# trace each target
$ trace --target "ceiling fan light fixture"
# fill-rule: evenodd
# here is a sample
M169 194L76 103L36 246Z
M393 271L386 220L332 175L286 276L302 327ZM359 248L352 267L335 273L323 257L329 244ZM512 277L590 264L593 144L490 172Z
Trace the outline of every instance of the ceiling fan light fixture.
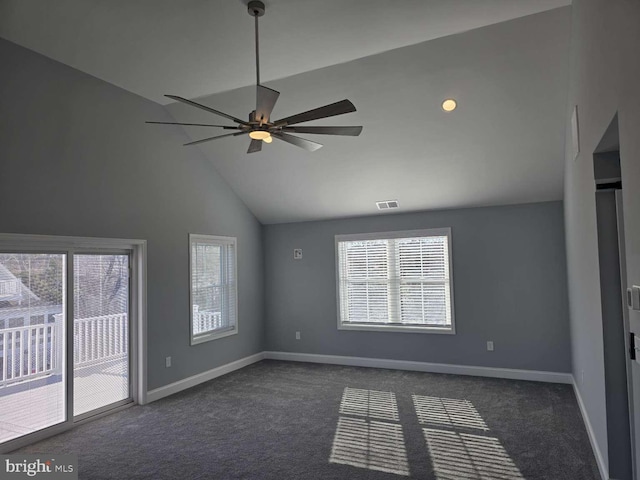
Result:
M249 133L250 138L254 139L255 140L264 140L271 137L270 133L268 131L260 130L254 130Z
M268 136L263 139L263 142L268 143L268 144L272 143L273 139L273 137L272 136Z
M454 99L450 98L449 99L445 99L442 103L442 108L445 112L449 112L454 111L457 107L457 103Z

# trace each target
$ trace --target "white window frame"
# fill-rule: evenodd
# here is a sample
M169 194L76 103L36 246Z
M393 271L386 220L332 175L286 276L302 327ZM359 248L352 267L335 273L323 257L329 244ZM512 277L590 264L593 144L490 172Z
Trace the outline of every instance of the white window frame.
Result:
M338 330L416 333L445 334L455 334L454 294L453 263L451 228L439 228L415 230L335 235L336 278L337 320ZM342 322L340 268L339 243L348 241L381 240L400 238L425 237L431 236L446 236L448 244L449 276L450 305L451 325L443 327L429 325L425 326L407 326L395 324L391 325L365 324L346 324Z
M189 234L189 317L190 343L192 346L233 335L238 333L239 316L238 313L238 297L237 290L238 286L237 269L237 238L235 237L195 234ZM233 329L215 330L209 331L209 333L194 335L193 282L192 283L193 276L192 251L194 242L226 247L232 246L234 251L232 268L233 274L233 297L235 317L235 323Z

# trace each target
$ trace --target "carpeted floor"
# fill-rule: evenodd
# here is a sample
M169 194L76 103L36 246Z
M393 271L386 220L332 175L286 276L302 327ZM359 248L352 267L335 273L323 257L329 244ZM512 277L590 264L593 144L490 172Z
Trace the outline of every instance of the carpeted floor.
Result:
M20 450L24 453L78 453L80 479L185 479L274 479L394 479L409 478L444 480L577 479L582 480L599 479L597 468L572 389L567 385L375 369L270 361L264 361L146 406L137 406L83 425L65 433Z

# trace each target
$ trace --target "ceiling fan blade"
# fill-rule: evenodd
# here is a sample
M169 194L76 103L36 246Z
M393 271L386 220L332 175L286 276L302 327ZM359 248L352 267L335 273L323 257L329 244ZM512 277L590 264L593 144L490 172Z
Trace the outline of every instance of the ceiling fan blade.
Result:
M252 139L249 146L247 153L253 153L261 151L262 147L262 140L260 140Z
M152 124L175 125L192 126L196 126L217 127L227 129L237 129L240 127L235 126L217 125L211 124L191 123L169 122L150 121L146 121L145 123Z
M195 145L214 140L226 137L232 136L236 136L248 133L248 131L243 131L239 132L232 133L216 136L210 137L203 139L191 142L184 144L184 146L186 146Z
M267 122L276 103L280 93L276 91L261 85L257 85L257 94L256 117L257 121Z
M164 95L167 97L172 99L204 110L209 112L229 119L237 123L247 126L250 124L245 121L214 109L198 103L178 96L172 95Z
M322 147L323 145L318 143L295 136L285 133L272 133L273 137L291 144L295 145L304 149L311 152L316 150Z
M275 122L275 126L291 125L308 121L331 117L356 111L356 109L352 102L346 99L341 101L305 112L281 119Z
M319 134L326 135L359 136L363 128L362 126L294 126L290 127L283 127L282 131L297 133Z

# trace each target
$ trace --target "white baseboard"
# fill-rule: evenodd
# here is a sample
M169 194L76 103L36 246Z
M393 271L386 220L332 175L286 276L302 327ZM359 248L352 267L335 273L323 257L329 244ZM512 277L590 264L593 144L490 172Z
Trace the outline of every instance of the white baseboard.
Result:
M256 354L249 356L221 366L164 386L147 392L146 404L174 394L213 379L260 361L265 358L264 351Z
M265 359L354 366L438 373L476 376L570 384L575 386L572 375L568 373L526 370L446 364L359 357L266 351L258 353L181 380L147 392L146 404L195 386ZM576 394L587 425L588 421L578 393Z
M572 384L574 378L569 374L565 373L497 368L420 362L357 357L298 353L288 352L271 352L258 353L164 386L147 392L146 403L150 403L247 366L266 358L278 360L344 365L438 373L478 376Z
M596 440L594 432L579 390L576 383L575 379L572 374L572 385L579 407L587 432L597 463L600 474L602 480L608 480L608 466L604 459L603 455Z
M526 370L446 364L359 357L312 354L289 352L282 352L268 351L263 353L267 359L355 366L416 371L423 372L478 376L497 378L537 381L555 383L572 384L572 375L568 373Z

